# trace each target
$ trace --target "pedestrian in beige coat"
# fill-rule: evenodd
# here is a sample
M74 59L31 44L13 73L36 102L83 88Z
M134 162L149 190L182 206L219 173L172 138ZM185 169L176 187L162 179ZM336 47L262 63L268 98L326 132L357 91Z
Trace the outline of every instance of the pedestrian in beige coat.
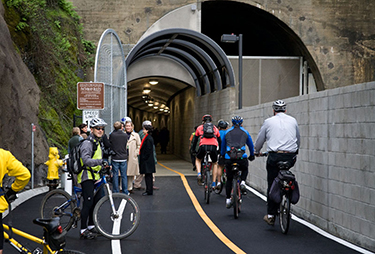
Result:
M126 132L129 136L127 144L128 154L127 176L128 182L128 188L129 192L133 192L133 181L135 176L140 174L139 173L138 156L141 143L140 137L138 133L134 132L134 126L132 122L127 121L125 124L125 130Z

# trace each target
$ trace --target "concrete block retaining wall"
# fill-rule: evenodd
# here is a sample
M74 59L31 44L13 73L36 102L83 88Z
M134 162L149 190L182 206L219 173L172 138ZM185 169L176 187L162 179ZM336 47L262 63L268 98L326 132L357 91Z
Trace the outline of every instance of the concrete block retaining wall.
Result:
M296 175L300 185L301 198L298 204L292 207L296 215L309 221L321 228L335 235L375 252L375 158L374 154L375 150L375 82L371 82L329 90L307 95L286 99L288 113L297 119L301 134L301 148L296 165L292 170ZM271 102L233 112L244 117L244 127L250 132L254 142L258 132L264 120L272 115ZM267 189L265 163L266 158L257 158L250 166L248 181L251 186L265 194ZM263 150L267 147L265 143Z

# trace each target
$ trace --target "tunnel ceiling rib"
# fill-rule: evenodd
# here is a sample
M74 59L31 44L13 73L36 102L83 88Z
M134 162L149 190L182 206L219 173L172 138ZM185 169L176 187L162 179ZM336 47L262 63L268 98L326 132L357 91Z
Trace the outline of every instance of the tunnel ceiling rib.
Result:
M227 86L235 86L233 69L223 50L211 39L205 35L192 30L177 28L162 30L150 35L140 42L131 50L126 59L127 67L139 59L147 56L166 54L180 59L191 68L198 78L193 77L194 80L198 80L199 86L201 91L201 95L225 88Z
M160 54L159 56L168 58L173 60L177 62L183 66L189 73L192 77L194 81L196 89L197 89L197 96L201 96L201 89L200 87L198 78L196 74L191 67L179 58L171 55L165 54ZM133 63L134 63L143 59L146 58L154 56L155 55L146 55L136 59Z

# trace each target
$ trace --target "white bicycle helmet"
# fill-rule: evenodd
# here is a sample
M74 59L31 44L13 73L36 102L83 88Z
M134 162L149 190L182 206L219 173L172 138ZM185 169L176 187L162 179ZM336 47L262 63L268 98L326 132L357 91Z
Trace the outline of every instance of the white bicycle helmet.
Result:
M272 107L275 112L285 112L286 110L286 103L284 101L280 100L276 100L273 104Z
M90 127L103 127L107 126L107 124L103 119L99 118L94 118L90 120Z

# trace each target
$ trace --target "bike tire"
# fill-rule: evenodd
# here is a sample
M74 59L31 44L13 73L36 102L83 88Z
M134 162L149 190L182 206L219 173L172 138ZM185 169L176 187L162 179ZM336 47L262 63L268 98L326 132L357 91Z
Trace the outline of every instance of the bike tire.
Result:
M109 196L105 196L99 200L94 209L93 213L93 217L94 223L98 231L105 237L109 239L122 239L127 237L134 233L139 225L140 221L140 212L139 207L135 200L129 196L123 193L113 193L112 196L114 204L116 211L120 206L123 206L123 211L119 218L114 218L110 201Z
M41 218L47 218L60 217L60 226L68 232L74 222L74 210L76 207L76 202L72 198L66 191L60 189L56 189L47 193L44 197L41 203L40 210L40 214ZM56 209L65 203L67 204L62 209L56 210Z
M237 179L233 179L232 186L232 198L233 206L234 218L237 219L238 219L239 213L239 202L238 189L237 184L238 186Z
M290 223L290 219L291 215L290 214L290 210L291 204L288 196L283 194L281 204L280 202L279 219L280 227L283 234L287 234L289 229Z
M212 185L211 181L210 172L209 170L205 170L205 177L206 179L204 189L205 187L205 194L206 200L206 204L209 204L210 200L210 195L212 191Z
M83 252L72 250L65 250L57 252L59 254L86 254Z

